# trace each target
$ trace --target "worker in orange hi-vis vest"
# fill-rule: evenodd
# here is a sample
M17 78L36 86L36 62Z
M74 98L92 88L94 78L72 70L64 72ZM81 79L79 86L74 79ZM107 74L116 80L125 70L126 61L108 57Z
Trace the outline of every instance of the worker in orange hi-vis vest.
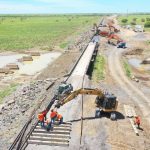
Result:
M52 129L52 123L50 119L48 119L45 121L46 125L45 126L47 131L53 130Z
M45 110L41 112L38 114L38 119L41 125L41 127L44 127L44 120L46 120L46 118L47 110Z
M50 117L53 124L57 118L57 111L56 111L53 109L52 108L50 115Z
M59 124L62 124L63 122L63 116L61 114L57 114L57 119L59 122Z
M40 123L41 127L44 127L44 116L42 112L41 111L38 115L38 120Z
M135 122L134 122L138 127L139 130L140 128L141 121L139 116L136 116L135 118Z

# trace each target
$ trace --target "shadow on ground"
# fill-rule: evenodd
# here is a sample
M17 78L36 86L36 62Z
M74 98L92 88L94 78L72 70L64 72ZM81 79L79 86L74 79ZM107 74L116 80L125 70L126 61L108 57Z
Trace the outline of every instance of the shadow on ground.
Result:
M110 120L110 113L103 113L102 112L101 117L94 117L96 116L92 117L85 117L78 119L70 120L67 122L77 122L82 120L80 119L84 120L88 120L101 119L103 117L109 118ZM117 119L115 120L118 120L125 119L124 115L123 114L119 112L115 112L116 116Z

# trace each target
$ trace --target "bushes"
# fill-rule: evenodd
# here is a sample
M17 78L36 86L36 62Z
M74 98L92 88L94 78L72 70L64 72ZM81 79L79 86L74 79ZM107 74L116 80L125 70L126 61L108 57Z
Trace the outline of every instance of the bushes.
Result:
M137 18L133 18L133 22L136 22Z
M145 19L143 18L142 17L141 22L145 22Z
M132 21L131 24L132 25L136 25L136 22Z
M128 19L123 19L121 20L123 23L127 23L128 21Z
M150 21L149 21L145 23L144 26L144 27L149 28L150 26Z
M150 18L146 18L146 21L150 21Z

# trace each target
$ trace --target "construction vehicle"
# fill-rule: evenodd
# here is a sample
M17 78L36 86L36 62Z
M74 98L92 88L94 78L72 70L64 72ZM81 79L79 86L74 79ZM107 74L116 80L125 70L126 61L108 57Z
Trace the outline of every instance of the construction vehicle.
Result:
M96 35L99 35L103 37L107 37L108 39L108 44L113 44L111 45L117 46L118 44L118 48L126 48L126 43L116 34L114 34L118 32L121 30L119 30L112 25L112 23L109 23L107 27L108 28L103 29L105 30L100 30L102 29L98 27L96 23L93 24L93 29L96 33Z
M107 23L107 25L103 26L98 26L95 22L93 25L93 30L91 31L95 31L95 33L100 35L104 37L111 35L109 34L113 32L116 33L120 32L120 30L119 30L115 27L114 27L112 23ZM101 27L105 28L103 29L103 31Z
M55 99L59 100L66 95L70 94L71 92L72 90L73 92L73 86L70 84L65 83L67 82L62 82L59 86L57 90L56 91L55 95Z
M116 48L126 48L126 42L122 40L119 36L113 33L111 33L108 37L108 44L112 44L113 45L118 47Z
M135 28L133 30L136 32L144 32L144 27L141 25L135 25Z
M92 95L97 95L95 102L96 104L99 109L99 111L96 110L96 115L94 116L99 117L100 117L100 116L102 112L106 112L110 113L110 118L112 119L116 119L116 115L115 112L117 108L118 104L117 98L112 94L102 92L101 90L97 89L82 88L77 90L76 90L72 92L60 100L56 103L55 107L58 108L63 105L74 99L76 97L81 94Z

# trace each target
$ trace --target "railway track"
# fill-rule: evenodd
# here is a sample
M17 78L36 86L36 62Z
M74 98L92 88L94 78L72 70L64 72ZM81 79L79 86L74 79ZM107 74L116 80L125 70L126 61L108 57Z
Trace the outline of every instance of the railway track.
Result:
M54 124L53 131L49 132L46 131L39 126L38 122L35 118L36 110L31 116L28 121L24 126L9 149L10 150L18 150L31 149L27 147L30 145L38 145L57 146L69 146L69 141L70 137L71 127L72 124L69 122L65 122L64 124L60 125ZM93 64L93 59L96 57L98 45L96 42L91 42L94 37L94 35L89 42L89 43L85 49L82 53L72 69L68 75L68 76L65 81L71 83L75 89L80 87L80 88L84 86L84 79L91 61L91 59ZM81 144L83 123L83 95L81 101L82 102L82 106L81 123L80 144ZM47 110L51 108L55 102L55 97L53 97L47 107ZM78 79L80 79L80 83L74 82ZM39 107L45 99L46 97L40 102ZM100 23L102 24L104 20L103 18ZM46 90L48 91L52 85Z

